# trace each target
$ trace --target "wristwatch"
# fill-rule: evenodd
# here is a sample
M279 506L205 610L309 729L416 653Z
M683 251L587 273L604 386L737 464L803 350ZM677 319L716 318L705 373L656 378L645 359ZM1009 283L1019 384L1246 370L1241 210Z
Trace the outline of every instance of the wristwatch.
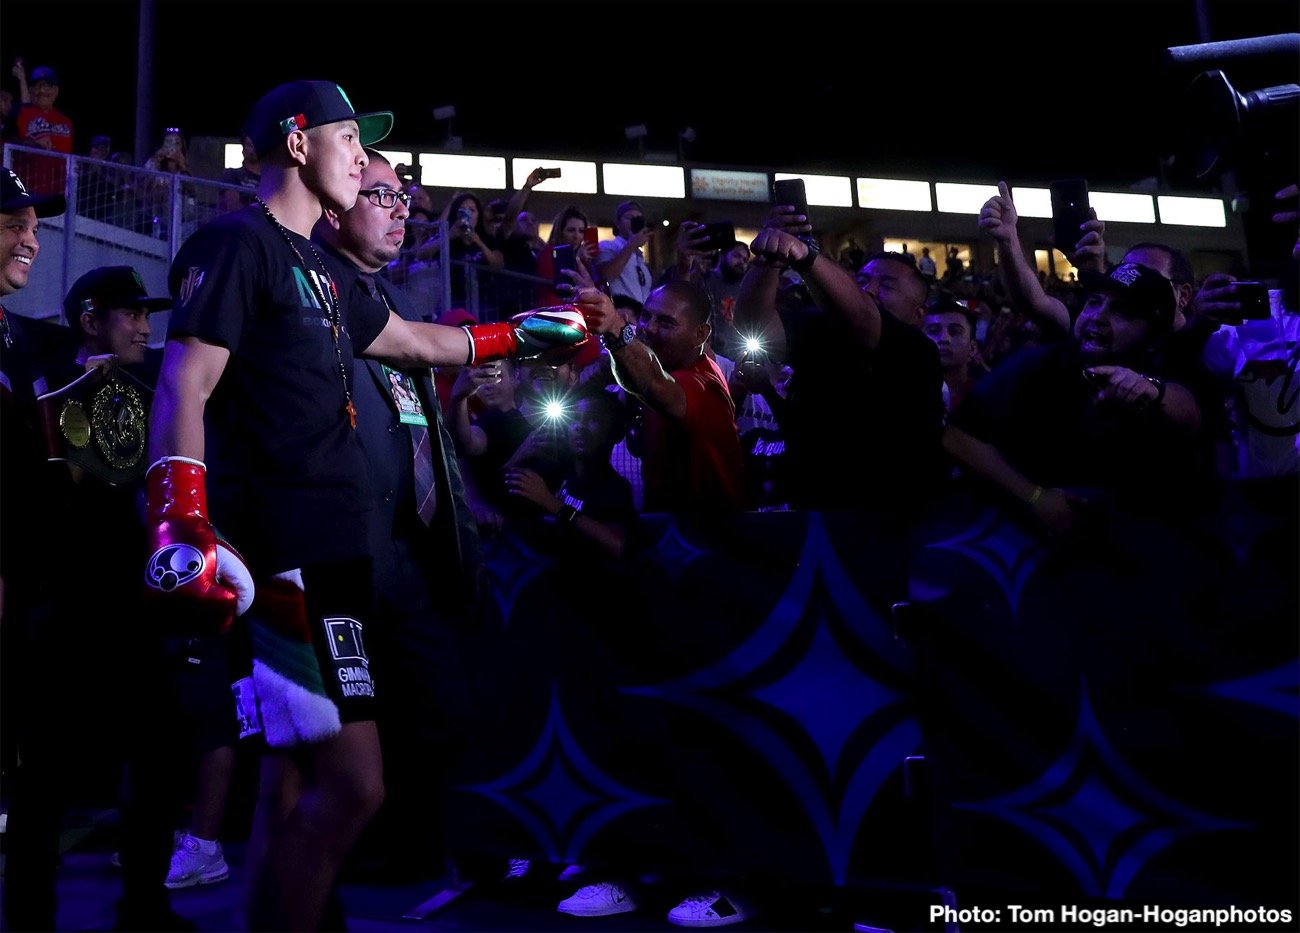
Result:
M1166 393L1166 387L1165 382L1157 377L1146 374L1139 374L1157 390L1157 394L1154 399L1147 400L1147 407L1157 407L1162 404Z
M788 262L788 267L801 275L808 272L821 252L820 248L811 237L801 237L800 241L804 243L807 249L806 257Z
M636 333L636 326L628 322L617 334L602 334L600 339L603 346L611 352L625 347L635 339Z

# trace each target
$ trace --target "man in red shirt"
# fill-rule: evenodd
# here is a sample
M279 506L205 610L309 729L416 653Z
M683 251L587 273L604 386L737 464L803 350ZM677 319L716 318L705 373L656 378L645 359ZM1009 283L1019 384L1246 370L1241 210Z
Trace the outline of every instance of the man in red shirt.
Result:
M53 107L59 93L58 77L52 68L42 66L33 69L29 80L23 61L18 59L11 70L19 83L21 106L15 121L15 140L19 145L41 148L66 155L72 154L73 136L72 120ZM68 159L14 152L13 167L25 181L29 191L43 193L64 193Z
M734 404L721 371L705 351L711 332L709 296L698 284L676 280L653 291L647 299L636 328L626 324L608 296L593 288L579 290L576 302L610 354L613 373L619 385L645 405L643 473L646 511L712 511L743 508L743 459L736 426Z

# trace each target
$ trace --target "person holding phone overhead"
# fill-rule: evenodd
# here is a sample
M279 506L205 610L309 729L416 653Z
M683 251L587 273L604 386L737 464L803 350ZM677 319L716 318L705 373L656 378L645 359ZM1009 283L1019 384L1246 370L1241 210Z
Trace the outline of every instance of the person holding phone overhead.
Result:
M566 205L555 217L544 248L536 254L537 276L546 282L537 284L536 302L540 306L562 303L566 300L565 293L556 287L562 283L572 285L571 281L559 271L556 261L556 250L562 246L568 246L575 258L579 258L591 271L597 255L598 245L590 238L597 228L590 225L586 214L574 204Z
M638 307L644 304L653 287L653 277L641 251L651 236L642 207L635 201L630 200L621 203L616 210L614 225L615 237L600 242L595 266L598 279L610 282L610 296L622 295L638 302Z

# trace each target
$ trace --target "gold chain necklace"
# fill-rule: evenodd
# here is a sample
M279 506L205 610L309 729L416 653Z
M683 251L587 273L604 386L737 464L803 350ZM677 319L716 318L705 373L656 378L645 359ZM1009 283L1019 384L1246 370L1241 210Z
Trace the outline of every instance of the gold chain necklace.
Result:
M341 347L341 306L333 277L328 274L324 261L314 244L308 239L308 243L321 277L308 276L313 288L325 311L330 328L335 354L346 402L343 411L347 415L351 429L356 429L357 414L350 392L350 386ZM264 200L259 197L255 198L268 218L280 233L305 270L307 264L303 255L289 234L288 230L280 223ZM327 279L329 283L328 297L321 283Z

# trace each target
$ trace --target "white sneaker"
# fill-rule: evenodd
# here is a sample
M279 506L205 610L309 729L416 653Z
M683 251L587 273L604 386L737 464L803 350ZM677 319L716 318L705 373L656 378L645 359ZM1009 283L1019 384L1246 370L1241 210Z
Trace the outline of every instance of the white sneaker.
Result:
M636 904L621 885L610 882L602 882L582 887L572 895L559 903L557 910L574 916L593 917L608 916L636 910Z
M219 841L201 840L186 832L180 838L173 853L169 872L164 885L169 889L178 889L218 882L229 877L229 868L224 858Z
M699 928L726 926L747 919L748 915L744 908L728 895L719 891L713 891L705 894L690 896L668 912L667 919L676 926Z
M557 880L564 883L575 881L585 875L587 870L584 866L576 864L571 864L566 866L559 874Z

